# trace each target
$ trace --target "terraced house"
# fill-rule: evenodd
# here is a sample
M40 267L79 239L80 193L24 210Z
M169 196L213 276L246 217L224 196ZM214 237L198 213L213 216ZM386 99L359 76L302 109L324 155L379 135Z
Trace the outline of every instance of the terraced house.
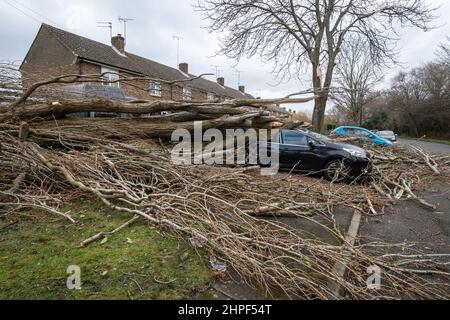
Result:
M244 85L236 89L225 86L225 78L218 78L216 82L200 78L191 81L172 84L165 83L188 79L196 77L189 72L188 63L181 63L178 69L129 53L125 49L125 39L120 34L111 38L111 45L107 45L51 26L46 24L42 24L20 68L22 75L24 87L28 87L31 83L48 78L65 74L102 75L107 81L103 85L111 86L128 98L152 100L162 99L179 100L220 100L253 97L245 92ZM122 79L144 77L155 79L147 81L119 81Z

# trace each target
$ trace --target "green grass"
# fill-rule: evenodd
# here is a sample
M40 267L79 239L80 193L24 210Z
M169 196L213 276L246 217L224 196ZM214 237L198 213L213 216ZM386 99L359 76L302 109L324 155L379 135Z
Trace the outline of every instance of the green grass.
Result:
M85 199L81 199L66 206L77 223L73 224L45 213L36 211L26 212L27 216L9 217L21 221L0 231L0 299L175 299L188 298L207 287L211 276L204 254L195 251L182 239L162 233L147 224L143 219L113 235L105 242L98 241L84 248L79 247L80 242L102 231L111 231L130 219L129 215L109 210L96 202ZM67 269L71 265L78 265L81 269L82 289L73 291L66 288ZM0 228L6 223L0 220Z
M437 143L441 144L450 145L450 140L446 140L434 139L421 139L421 141L431 142L433 143Z
M441 139L425 138L421 138L420 141L436 143L448 145L450 145L450 140ZM402 135L402 136L399 137L402 138L413 140L418 140L418 138L411 137Z

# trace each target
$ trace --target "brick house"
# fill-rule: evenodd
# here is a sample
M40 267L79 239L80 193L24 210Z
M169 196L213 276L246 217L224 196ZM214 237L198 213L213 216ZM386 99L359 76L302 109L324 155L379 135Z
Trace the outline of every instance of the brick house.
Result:
M111 39L111 45L107 45L54 27L46 24L42 24L20 68L22 75L23 86L28 87L34 82L56 76L67 74L104 74L109 81L119 81L115 83L104 84L119 87L127 97L149 100L158 100L162 99L175 100L220 100L242 98L254 98L245 92L245 86L240 86L238 90L225 86L225 78L218 78L216 82L205 79L197 79L192 81L170 85L157 81L120 82L121 78L140 77L148 77L162 80L171 81L187 79L195 76L189 73L188 63L181 63L177 69L159 63L130 53L125 50L125 39L119 34Z

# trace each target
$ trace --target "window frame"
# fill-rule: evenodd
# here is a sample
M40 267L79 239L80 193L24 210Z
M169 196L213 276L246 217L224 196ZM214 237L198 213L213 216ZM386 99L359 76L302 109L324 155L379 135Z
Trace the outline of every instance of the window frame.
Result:
M120 88L120 74L118 70L103 66L101 68L102 81L102 85ZM115 82L110 82L112 81L117 81Z
M149 91L148 91L150 96L157 97L162 97L162 85L160 82L156 81L150 81L149 84Z
M191 88L187 87L183 87L182 90L182 100L187 101L193 100L192 99L192 92Z
M299 132L292 131L288 131L283 133L283 145L288 145L305 147L308 146L308 136L303 133ZM295 135L299 137L303 137L305 141L305 144L301 144L288 142L286 138L287 138L286 135L288 135L291 134Z
M371 133L368 131L360 129L355 129L355 136L357 137L364 138L368 138L370 139L374 137L373 133Z

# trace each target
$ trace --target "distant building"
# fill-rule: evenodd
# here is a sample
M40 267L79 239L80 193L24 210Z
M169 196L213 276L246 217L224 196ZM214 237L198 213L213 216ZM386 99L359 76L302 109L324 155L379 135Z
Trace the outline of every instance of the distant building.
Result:
M267 105L269 106L264 106L262 109L270 113L271 115L276 116L281 118L286 117L288 117L292 114L284 108L283 108L278 105Z
M197 100L210 101L217 100L222 101L226 99L254 98L245 92L245 87L241 86L237 89L226 86L224 78L218 78L216 82L200 78L195 80L170 85L162 82L188 79L196 76L189 73L188 63L181 63L177 69L159 63L130 53L125 50L125 39L119 34L111 39L111 45L107 45L51 26L43 23L20 68L24 88L28 87L37 81L66 74L97 75L105 74L105 80L118 82L104 84L109 86L118 87L126 97L149 100ZM145 84L142 80L122 82L119 79L143 76L156 79Z

